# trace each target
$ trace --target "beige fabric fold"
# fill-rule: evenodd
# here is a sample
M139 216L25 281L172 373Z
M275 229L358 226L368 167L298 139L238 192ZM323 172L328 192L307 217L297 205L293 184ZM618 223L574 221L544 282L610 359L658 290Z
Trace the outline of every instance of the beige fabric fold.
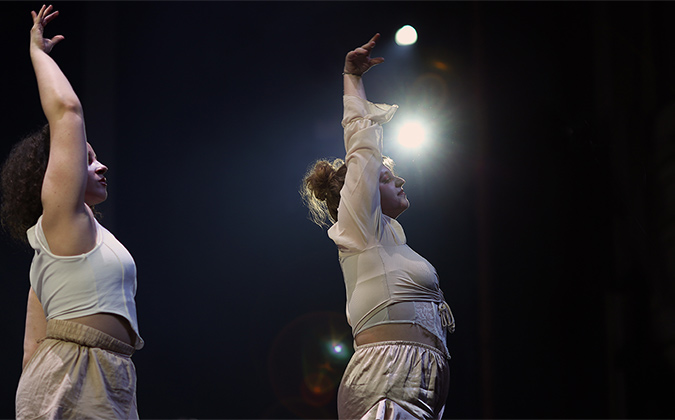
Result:
M49 320L47 324L47 337L42 341L22 373L16 395L16 419L138 419L136 399L136 370L131 358L133 347L96 329L72 322L61 320Z
M370 420L397 419L441 419L449 389L449 370L447 357L441 352L433 347L418 343L394 341L359 346L349 363L342 379L338 395L338 415L340 419L366 419Z

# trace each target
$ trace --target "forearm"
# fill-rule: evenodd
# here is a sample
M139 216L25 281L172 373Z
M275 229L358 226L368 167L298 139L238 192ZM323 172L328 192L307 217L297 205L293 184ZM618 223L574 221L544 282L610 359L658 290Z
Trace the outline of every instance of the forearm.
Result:
M87 149L84 131L84 121L80 102L71 85L55 61L46 53L38 48L31 48L31 57L37 81L42 108L50 126L50 150L49 161L45 175L42 192L42 199L44 210L53 209L52 203L58 203L57 208L69 197L73 198L67 201L79 206L82 201L86 177Z
M343 76L344 90L344 95L355 96L367 100L364 86L362 76L359 76L345 73Z
M80 101L69 82L55 61L46 53L37 48L31 48L30 54L38 85L39 93L43 110L50 124L54 124L61 120L64 115L70 112L82 116L82 109Z
M24 343L24 351L22 368L24 368L38 347L38 341L46 336L46 318L41 303L32 288L30 288L28 297L26 317Z

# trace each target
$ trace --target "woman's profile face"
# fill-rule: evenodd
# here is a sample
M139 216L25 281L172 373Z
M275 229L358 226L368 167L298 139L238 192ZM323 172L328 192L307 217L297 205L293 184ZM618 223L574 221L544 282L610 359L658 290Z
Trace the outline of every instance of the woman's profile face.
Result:
M85 193L85 203L88 205L94 205L99 204L106 200L107 196L107 181L104 175L107 172L108 168L97 160L95 152L89 143L87 143L88 155L88 170L87 183Z
M385 165L382 165L380 172L379 186L381 202L382 213L392 218L396 218L409 207L409 202L405 193L402 187L405 182L403 178L395 176Z

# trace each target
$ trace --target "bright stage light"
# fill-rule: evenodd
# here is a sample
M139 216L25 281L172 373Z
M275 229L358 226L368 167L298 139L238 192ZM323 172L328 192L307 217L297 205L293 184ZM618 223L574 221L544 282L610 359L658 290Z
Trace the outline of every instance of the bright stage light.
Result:
M426 136L425 128L420 122L416 121L411 121L402 125L399 131L398 138L399 143L404 147L409 149L416 148L420 146L424 143Z
M401 46L406 45L410 45L414 44L417 40L417 32L413 27L409 25L405 25L399 29L396 33L395 38L396 43Z
M334 344L333 351L336 353L341 353L343 349L341 345L339 344L335 345Z

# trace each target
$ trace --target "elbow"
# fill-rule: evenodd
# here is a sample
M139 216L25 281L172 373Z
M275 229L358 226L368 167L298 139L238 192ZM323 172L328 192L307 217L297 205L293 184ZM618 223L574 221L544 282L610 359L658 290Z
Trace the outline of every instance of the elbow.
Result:
M74 95L70 96L64 97L59 100L58 107L62 115L66 114L70 114L79 116L83 116L83 109L80 101L78 97Z
M77 96L73 95L60 95L47 104L43 103L43 109L50 124L52 124L65 119L76 118L83 119L83 108Z
M60 103L53 113L48 114L46 113L48 121L53 127L63 124L72 125L82 125L84 120L83 110L79 101L65 101L67 102Z

